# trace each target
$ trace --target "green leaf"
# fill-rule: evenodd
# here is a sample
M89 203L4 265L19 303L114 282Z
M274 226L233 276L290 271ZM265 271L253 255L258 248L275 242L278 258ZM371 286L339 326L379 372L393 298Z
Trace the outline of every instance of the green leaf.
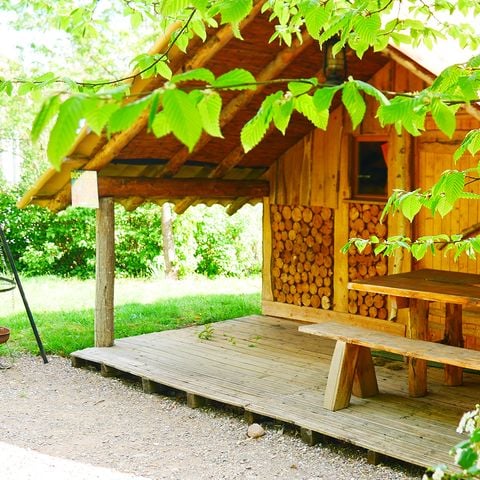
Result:
M291 93L295 96L298 96L309 92L312 88L314 86L319 83L318 82L316 78L315 79L311 79L307 81L303 81L289 82L288 84L288 88Z
M43 104L40 110L34 120L32 127L31 136L33 142L37 141L40 135L45 128L52 119L57 113L59 109L60 103L60 99L58 94L47 99Z
M423 243L413 243L411 246L411 250L413 257L417 260L418 260L422 259L425 255L427 251L427 244Z
M157 113L159 108L160 100L161 96L159 91L157 91L152 94L152 98L148 120L148 122L147 127L149 131L152 127L152 124Z
M190 1L188 0L163 0L158 3L159 12L163 17L172 16L178 15L180 13L189 5Z
M362 96L359 92L357 86L355 82L350 81L344 84L342 94L342 100L352 120L352 124L353 130L359 125L363 118L365 114L366 110L366 105L364 100Z
M364 252L363 251L369 243L370 243L368 239L364 239L359 238L355 239L354 244L355 246L359 252L360 253Z
M77 137L80 121L82 118L84 109L83 98L79 97L71 97L59 106L59 112L55 123L51 131L47 148L47 153L50 163L58 170L64 157L68 154Z
M273 121L276 128L284 135L290 121L291 116L293 112L294 106L293 98L286 99L282 96L283 97L278 100L272 105L272 109Z
M454 153L454 160L457 161L467 150L474 156L480 149L480 129L476 129L468 132L465 137L460 146Z
M449 203L453 203L459 199L464 189L465 177L464 173L459 171L452 171L446 176L445 189L445 193L446 199Z
M478 458L478 454L470 447L461 450L457 450L456 455L456 463L463 469L467 469L471 467L476 463Z
M237 24L245 18L250 12L253 4L252 0L223 0L220 6L221 24L230 23L235 23Z
M137 120L144 110L148 108L152 99L151 95L123 106L112 114L108 123L108 129L109 133L114 133L128 129Z
M205 68L196 68L198 69L193 69L180 74L176 74L171 78L171 82L176 84L181 82L192 81L192 80L204 82L208 84L213 84L215 81L215 77L213 73L209 70Z
M226 73L220 76L214 81L212 82L212 86L216 88L226 89L233 90L248 90L246 89L255 90L257 85L251 85L256 83L254 76L248 71L244 69L238 68Z
M31 92L35 87L34 83L30 82L23 82L19 87L17 92L19 96L22 96L26 94Z
M417 192L410 192L403 196L400 202L399 208L402 214L412 223L413 219L420 210L422 205L416 193Z
M329 109L322 110L318 110L314 102L313 97L307 95L303 95L294 99L294 108L312 122L316 127L321 129L325 131L328 125L329 113Z
M159 138L169 134L172 132L168 119L164 111L159 111L156 115L152 123L151 127L154 134L157 138Z
M130 16L130 23L133 29L137 29L142 23L143 22L143 18L142 13L137 10L135 10Z
M436 206L436 211L440 214L442 218L446 216L453 208L453 204L448 201L445 197L441 197L437 205Z
M172 76L172 72L166 61L158 61L155 66L155 72L165 79L170 80Z
M357 36L356 54L362 59L363 54L368 48L370 46L374 44L381 28L381 22L380 15L376 13L372 13L366 16L358 15L354 24L354 29Z
M202 128L202 119L194 101L187 93L177 89L173 89L164 91L163 100L163 110L173 133L179 141L186 145L190 153L201 136Z
M95 133L100 136L105 126L108 122L114 112L115 112L120 108L119 104L113 102L107 103L93 99L88 99L85 103L85 107L84 116L88 125L92 130Z
M203 97L197 105L197 107L201 117L203 128L210 136L224 138L220 129L220 115L222 107L222 98L217 92L210 92L203 96Z
M202 20L197 20L199 21L192 21L190 25L194 33L204 41L206 40L207 36L205 25Z
M333 99L336 92L340 90L343 86L334 86L330 87L324 87L315 91L313 98L315 107L319 110L329 110Z
M373 97L378 101L380 105L388 105L390 102L386 96L379 90L372 85L368 83L364 82L360 80L356 80L354 81L359 90Z
M327 23L330 18L333 7L333 2L327 2L323 5L315 2L305 2L299 6L304 16L307 30L314 39L318 40L320 36L320 32Z
M4 81L0 81L0 92L5 92L10 97L13 91L13 84L11 81L7 80L2 80Z
M272 100L267 97L262 104L256 115L245 124L241 132L241 141L245 151L247 152L254 148L261 141L265 135L269 126L272 114L271 101Z
M403 126L411 135L418 136L424 128L426 112L426 108L419 104L419 100L402 97L396 97L389 102L389 104L381 105L377 111L377 115L382 126L389 124L394 124L397 132L401 133L401 127Z
M456 128L456 122L455 111L450 107L449 107L439 100L433 102L431 111L433 119L441 131L446 135L451 138Z

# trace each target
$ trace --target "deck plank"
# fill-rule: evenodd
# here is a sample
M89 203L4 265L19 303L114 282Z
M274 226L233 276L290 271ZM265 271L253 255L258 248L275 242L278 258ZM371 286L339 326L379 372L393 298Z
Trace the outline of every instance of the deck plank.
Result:
M461 439L454 430L463 412L470 409L477 403L480 389L480 376L465 373L465 385L458 387L443 386L443 370L429 367L429 394L422 398L408 398L407 369L399 362L395 362L397 369L390 369L387 361L387 366L376 366L380 392L378 396L366 399L352 397L351 405L343 410L331 412L323 408L324 394L334 342L299 333L298 326L302 323L291 320L255 315L248 317L217 323L211 340L202 340L197 337L203 326L117 339L114 347L85 349L71 354L81 364L82 360L132 374L144 379L194 395L242 408L249 412L287 422L308 430L339 439L378 453L425 467L441 463L452 465L452 459L448 454L449 449Z

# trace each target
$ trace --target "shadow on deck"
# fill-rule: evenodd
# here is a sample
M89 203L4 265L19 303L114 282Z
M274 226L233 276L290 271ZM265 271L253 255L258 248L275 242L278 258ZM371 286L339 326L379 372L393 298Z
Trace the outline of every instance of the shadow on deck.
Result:
M400 361L384 362L376 367L381 395L368 399L353 398L349 408L335 412L323 409L323 398L334 342L299 333L297 329L301 322L264 316L252 316L213 324L213 336L208 340L199 339L198 334L205 327L194 327L119 339L109 348L91 348L72 353L72 363L76 366L92 363L100 366L105 374L128 373L140 378L146 391L161 391L164 386L186 392L189 405L196 406L205 398L244 409L248 414L264 416L298 426L302 429L302 436L313 439L315 432L359 446L373 452L424 467L440 464L452 464L452 459L448 454L449 449L461 439L455 430L459 420L464 412L471 409L478 403L480 380L478 375L466 374L464 385L460 387L442 386L443 369L429 368L429 393L425 398L408 398L406 369Z

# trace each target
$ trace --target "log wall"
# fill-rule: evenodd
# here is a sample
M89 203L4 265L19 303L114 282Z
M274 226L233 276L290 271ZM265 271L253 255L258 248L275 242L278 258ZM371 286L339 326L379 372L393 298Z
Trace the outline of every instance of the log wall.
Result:
M273 297L275 301L301 306L317 308L330 309L332 304L333 290L333 233L334 225L333 210L326 207L316 207L280 205L271 205L272 231L272 259Z
M382 211L382 205L365 203L351 203L349 210L349 236L367 239L374 235L381 239L387 238L387 224L379 222ZM348 277L350 281L386 275L388 269L388 259L383 255L375 255L372 247L368 244L361 254L353 245L348 251ZM383 295L348 290L348 309L349 313L383 319L388 318L387 303L387 298Z

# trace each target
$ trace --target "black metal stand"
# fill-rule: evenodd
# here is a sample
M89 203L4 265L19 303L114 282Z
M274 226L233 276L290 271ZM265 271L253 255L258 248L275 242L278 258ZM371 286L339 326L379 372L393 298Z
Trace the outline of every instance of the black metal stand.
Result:
M7 242L5 234L1 225L0 226L0 235L1 241L9 263L11 268L18 288L23 301L26 312L35 337L40 353L45 364L48 363L48 360L40 337L30 308L24 292L23 287L16 268L12 254Z

